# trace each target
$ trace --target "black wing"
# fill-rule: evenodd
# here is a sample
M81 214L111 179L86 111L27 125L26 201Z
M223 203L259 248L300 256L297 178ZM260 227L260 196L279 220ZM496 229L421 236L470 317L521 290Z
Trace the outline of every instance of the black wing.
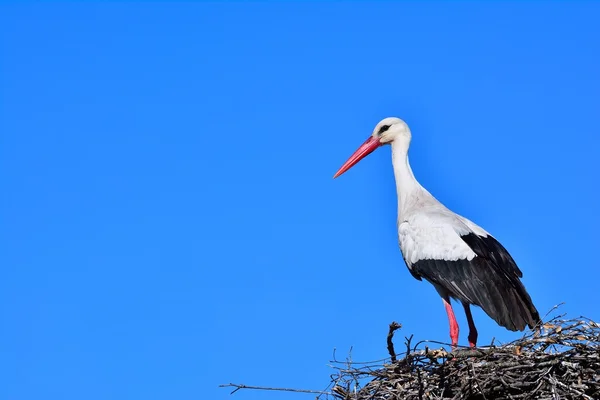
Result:
M470 261L465 259L453 261L445 260L420 260L413 264L411 272L447 290L452 298L456 298L465 303L472 304L479 306L493 319L500 325L512 331L522 331L526 325L533 329L536 324L540 321L539 314L520 279L522 273L506 249L492 236L482 237L471 233L461 237L477 256Z

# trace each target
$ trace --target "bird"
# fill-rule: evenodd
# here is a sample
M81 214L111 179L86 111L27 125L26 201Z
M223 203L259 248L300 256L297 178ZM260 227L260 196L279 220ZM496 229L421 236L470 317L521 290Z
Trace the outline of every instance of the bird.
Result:
M470 347L477 347L478 332L474 323L470 305L478 306L499 325L511 331L523 331L527 325L531 329L536 329L541 323L539 314L521 280L523 274L512 257L502 244L488 232L470 220L448 209L418 182L409 164L408 152L412 137L411 131L405 121L395 117L388 117L378 123L369 137L349 158L334 175L334 179L343 174L372 152L385 145L391 145L392 161L397 192L398 208L397 223L399 246L406 265L412 276L420 281L425 280L432 284L442 299L449 322L451 345L454 350L458 346L459 328L452 305L451 300L459 301L463 306L469 328L468 341Z

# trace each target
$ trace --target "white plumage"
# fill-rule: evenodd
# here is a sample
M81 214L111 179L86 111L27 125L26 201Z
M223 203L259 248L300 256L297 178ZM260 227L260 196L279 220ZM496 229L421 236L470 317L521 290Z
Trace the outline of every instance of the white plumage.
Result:
M523 330L526 325L532 328L540 321L538 313L520 280L522 273L508 252L493 236L471 221L449 210L420 185L414 176L407 158L411 139L411 132L405 122L397 118L387 118L378 123L369 139L353 154L334 176L339 176L377 148L386 144L391 144L393 165L398 197L398 236L401 251L407 266L412 275L419 280L423 278L432 283L442 298L448 314L453 347L458 343L458 327L449 299L456 298L463 304L469 325L469 340L471 347L476 345L477 333L469 307L470 303L479 306L499 324L511 330Z
M426 211L409 213L399 222L398 231L400 248L408 267L421 260L434 259L442 259L452 261L464 259L471 261L477 255L459 236L469 233L468 228L455 218L433 210Z

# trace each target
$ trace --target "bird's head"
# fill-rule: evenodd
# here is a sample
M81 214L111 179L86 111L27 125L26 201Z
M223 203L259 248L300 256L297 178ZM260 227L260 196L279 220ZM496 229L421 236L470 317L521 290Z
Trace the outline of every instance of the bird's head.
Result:
M333 178L336 178L348 170L362 159L379 147L393 142L398 143L402 143L407 151L411 138L411 133L407 124L401 119L394 117L389 117L382 120L378 123L369 137L350 157L335 174Z

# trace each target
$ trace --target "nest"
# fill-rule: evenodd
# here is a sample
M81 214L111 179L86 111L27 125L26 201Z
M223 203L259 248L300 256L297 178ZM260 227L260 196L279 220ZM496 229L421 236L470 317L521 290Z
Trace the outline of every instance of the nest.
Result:
M499 399L600 399L600 324L585 318L565 320L562 315L551 320L538 329L511 343L496 346L492 345L475 349L459 349L451 352L431 349L427 346L438 342L420 342L413 346L409 337L406 341L406 351L398 356L394 351L392 340L393 332L399 328L399 324L391 323L388 338L388 348L392 362L386 363L389 359L365 363L333 360L333 366L336 370L328 390L316 397L333 397L340 400L445 399Z

